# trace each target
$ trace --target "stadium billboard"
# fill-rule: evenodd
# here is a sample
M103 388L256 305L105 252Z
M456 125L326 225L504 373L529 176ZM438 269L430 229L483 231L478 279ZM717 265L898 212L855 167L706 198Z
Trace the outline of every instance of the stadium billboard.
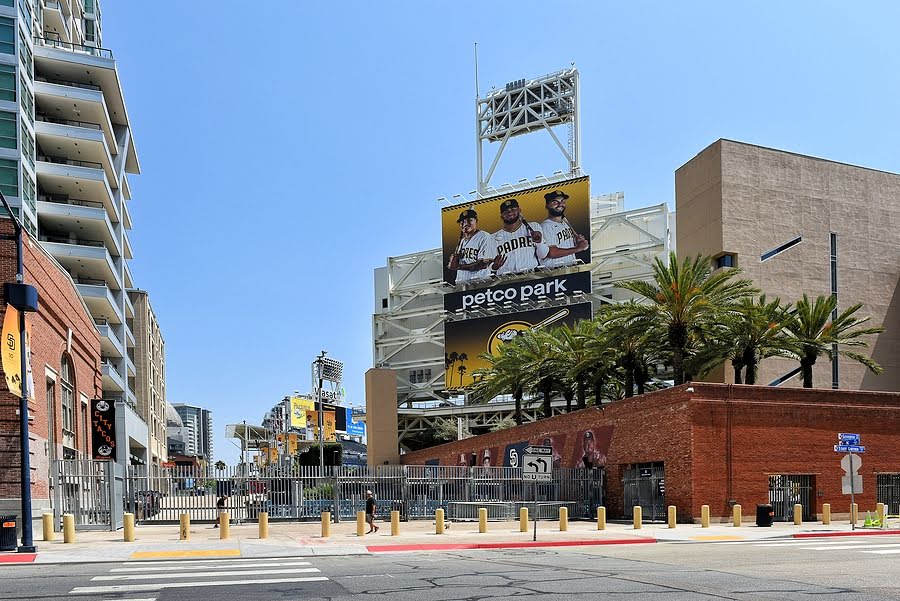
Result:
M442 244L445 282L452 285L476 285L490 281L492 277L531 272L539 268L555 269L590 263L590 179L586 176L448 207L442 208Z
M488 287L451 292L444 295L444 311L467 311L505 306L517 306L524 303L545 301L578 294L589 294L591 290L591 275L589 270L571 273L560 273L546 278L521 280L509 283L495 283Z
M464 388L472 385L474 381L472 374L478 369L488 367L487 363L479 356L486 353L496 356L502 344L512 339L520 333L527 330L556 327L565 324L572 325L579 320L592 318L592 306L589 301L565 306L559 306L445 323L445 383L448 390Z

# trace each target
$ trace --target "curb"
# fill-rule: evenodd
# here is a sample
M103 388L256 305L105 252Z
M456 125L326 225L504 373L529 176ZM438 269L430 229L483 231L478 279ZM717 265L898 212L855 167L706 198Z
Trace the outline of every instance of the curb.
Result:
M425 544L395 545L375 545L367 546L367 550L372 553L382 553L420 551L480 550L489 549L522 548L551 547L584 546L639 544L657 543L657 538L633 538L631 539L613 539L600 541L588 540L536 542L532 541L524 542L470 543Z
M36 553L0 553L0 564L7 563L32 563L36 560Z
M900 530L879 530L863 531L855 530L857 531L835 532L820 532L796 533L792 535L792 538L797 538L801 539L806 538L846 537L851 536L866 536L889 535L900 535Z

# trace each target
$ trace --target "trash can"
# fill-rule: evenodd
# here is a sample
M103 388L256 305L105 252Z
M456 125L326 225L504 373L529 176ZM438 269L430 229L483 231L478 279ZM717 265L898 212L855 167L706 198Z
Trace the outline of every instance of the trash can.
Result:
M16 515L2 515L0 518L0 551L8 551L17 549Z
M772 527L774 516L774 511L771 504L758 504L756 514L756 527Z

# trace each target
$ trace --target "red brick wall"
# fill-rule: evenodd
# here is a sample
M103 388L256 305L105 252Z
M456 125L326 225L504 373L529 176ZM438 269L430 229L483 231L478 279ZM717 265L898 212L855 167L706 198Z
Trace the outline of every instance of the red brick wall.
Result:
M54 429L58 457L62 457L61 391L58 380L55 389L56 410L54 424L48 424L46 367L60 374L62 355L66 352L68 331L72 329L72 344L70 357L75 369L76 441L77 451L90 454L89 432L84 432L81 394L94 399L102 394L102 378L99 370L100 350L99 335L72 282L62 268L25 234L24 249L25 283L38 287L39 311L28 315L31 331L32 366L35 389L34 400L29 403L29 412L33 418L29 426L33 493L36 499L49 498L49 450L47 442L50 426ZM19 473L20 469L18 399L7 390L5 375L0 378L0 499L20 497ZM0 281L14 283L16 271L16 245L14 241L0 241ZM13 234L12 223L7 219L0 219L0 234ZM5 299L0 288L0 324L5 313Z

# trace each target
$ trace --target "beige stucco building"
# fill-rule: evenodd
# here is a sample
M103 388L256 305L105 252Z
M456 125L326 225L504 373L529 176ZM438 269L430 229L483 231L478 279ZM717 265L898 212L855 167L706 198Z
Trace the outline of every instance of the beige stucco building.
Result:
M825 357L819 359L814 369L814 387L900 391L900 179L899 175L728 140L717 140L676 171L676 248L680 257L702 253L714 256L722 266L732 261L770 297L794 302L805 293L812 298L837 292L839 311L857 302L864 303L860 313L872 317L868 325L883 325L887 331L871 338L868 352L885 370L882 376L871 374L862 365L841 357L835 366ZM796 362L774 358L761 363L757 383L766 385L796 369ZM711 379L733 382L732 369L719 369ZM781 385L800 386L799 377L792 377Z
M148 293L142 290L130 290L129 296L135 310L133 329L136 341L133 361L138 369L133 388L136 392L138 412L148 425L148 461L155 465L167 461L166 410L165 343L155 314L151 306Z

